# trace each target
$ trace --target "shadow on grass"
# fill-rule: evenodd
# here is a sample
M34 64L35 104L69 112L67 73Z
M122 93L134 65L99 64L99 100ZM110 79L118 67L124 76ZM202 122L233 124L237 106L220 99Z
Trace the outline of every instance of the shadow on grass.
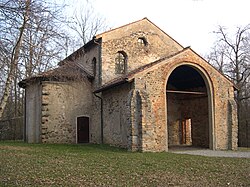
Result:
M90 153L91 152L101 151L104 152L119 152L124 153L128 152L127 149L123 148L115 147L105 144L93 144L89 143L85 144L51 144L31 143L27 143L21 140L16 141L8 140L6 141L0 141L0 146L12 146L27 147L40 148L44 148L51 149L59 151L81 151Z

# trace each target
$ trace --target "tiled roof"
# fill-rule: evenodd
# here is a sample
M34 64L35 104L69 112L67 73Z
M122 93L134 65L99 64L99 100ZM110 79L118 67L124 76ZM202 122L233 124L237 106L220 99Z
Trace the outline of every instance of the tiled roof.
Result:
M78 63L65 63L64 65L60 66L57 68L41 73L27 78L19 82L19 86L25 88L27 83L38 80L56 80L60 81L69 80L74 80L86 78L92 79L94 78L93 74L80 64Z

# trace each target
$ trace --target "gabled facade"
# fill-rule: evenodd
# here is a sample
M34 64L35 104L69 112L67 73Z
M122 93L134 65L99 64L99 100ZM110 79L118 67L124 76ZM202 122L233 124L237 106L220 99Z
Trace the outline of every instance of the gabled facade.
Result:
M59 69L73 69L79 73L68 74L66 70L58 72L54 71L26 79L19 84L26 89L26 138L27 142L58 143L82 143L86 142L97 143L104 143L126 148L133 151L167 151L169 147L182 145L195 146L213 149L237 149L237 112L234 97L234 85L191 49L183 47L146 18L136 22L108 31L96 36L88 43L61 62Z

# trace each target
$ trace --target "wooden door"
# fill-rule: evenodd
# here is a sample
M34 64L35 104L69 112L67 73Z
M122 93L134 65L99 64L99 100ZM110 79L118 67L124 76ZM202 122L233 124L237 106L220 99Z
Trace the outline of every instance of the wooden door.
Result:
M78 117L77 120L77 143L89 143L89 117Z

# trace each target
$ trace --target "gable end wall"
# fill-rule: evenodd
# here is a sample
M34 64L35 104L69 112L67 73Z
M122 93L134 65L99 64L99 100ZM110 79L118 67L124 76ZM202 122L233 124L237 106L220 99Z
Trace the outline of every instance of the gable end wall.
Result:
M118 51L124 51L127 56L127 71L129 72L139 67L157 60L163 57L168 56L182 50L183 48L171 38L154 25L146 20L140 21L103 34L102 36L101 34L102 40L102 85L109 81L122 75L116 74L115 69L115 61L116 55ZM148 43L145 47L137 42L139 37L144 37Z
M154 137L155 145L151 145L150 141L146 142L148 151L157 150L163 151L167 149L168 141L166 123L167 125L166 108L166 89L167 79L173 70L180 65L190 65L203 71L211 84L210 87L211 92L210 95L212 100L209 104L210 110L210 141L209 145L210 149L237 149L237 127L237 116L232 104L229 105L228 102L234 102L234 91L232 83L231 83L215 70L206 62L190 51L187 51L183 54L181 54L147 70L136 75L135 80L135 89L143 91L147 93L148 99L151 105L151 113L145 117L146 124L155 126L148 133ZM150 121L146 119L150 117Z

